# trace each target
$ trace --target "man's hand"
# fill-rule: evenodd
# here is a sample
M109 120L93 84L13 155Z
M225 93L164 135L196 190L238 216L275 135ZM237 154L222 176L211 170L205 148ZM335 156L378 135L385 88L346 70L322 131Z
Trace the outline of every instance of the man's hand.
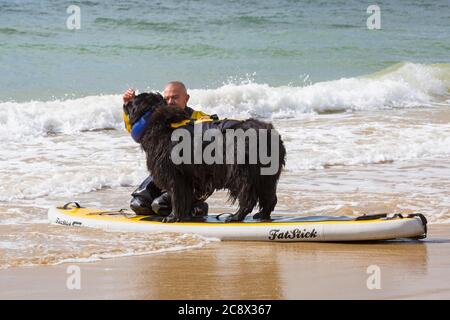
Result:
M132 100L135 96L135 90L131 88L130 88L124 93L123 97L123 101L125 105L126 104Z

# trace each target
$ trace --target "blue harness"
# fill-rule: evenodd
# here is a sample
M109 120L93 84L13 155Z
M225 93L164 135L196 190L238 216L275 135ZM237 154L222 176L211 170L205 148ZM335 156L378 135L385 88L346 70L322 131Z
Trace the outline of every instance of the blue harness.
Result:
M151 111L147 111L138 121L136 121L132 127L131 134L132 137L135 142L140 143L141 140L144 134L146 129L150 123L150 120L152 113Z

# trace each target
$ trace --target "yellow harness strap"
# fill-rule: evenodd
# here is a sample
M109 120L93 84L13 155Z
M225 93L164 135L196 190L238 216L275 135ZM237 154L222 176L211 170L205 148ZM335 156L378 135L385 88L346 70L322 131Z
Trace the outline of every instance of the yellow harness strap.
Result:
M171 128L178 128L182 126L184 126L190 123L193 124L213 121L213 120L210 115L207 114L201 111L196 111L194 110L190 118L177 123L173 123L171 124Z
M194 110L191 116L191 119L199 120L200 119L206 118L210 118L210 115L207 114L201 111L196 111Z
M123 117L125 125L126 130L130 133L132 129L132 127L130 123L128 115L124 112L123 113Z
M209 115L208 118L203 118L195 120L196 119L187 119L177 123L173 123L171 124L171 128L178 128L182 126L184 126L188 124L196 124L204 122L210 122L214 121L213 119L209 118Z

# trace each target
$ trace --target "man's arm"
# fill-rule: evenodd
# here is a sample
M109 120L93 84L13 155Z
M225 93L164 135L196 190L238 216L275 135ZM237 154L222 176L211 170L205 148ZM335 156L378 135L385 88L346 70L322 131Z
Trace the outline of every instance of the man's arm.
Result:
M131 102L131 101L135 96L135 90L131 88L130 88L124 93L123 98L123 117L125 125L126 130L129 132L131 132L132 127L129 121L129 115L124 111L126 110L125 107L127 104Z

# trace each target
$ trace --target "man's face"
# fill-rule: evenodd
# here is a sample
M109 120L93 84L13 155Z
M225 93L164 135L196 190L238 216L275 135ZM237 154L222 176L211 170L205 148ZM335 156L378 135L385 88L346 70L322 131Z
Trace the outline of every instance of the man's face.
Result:
M164 90L163 95L166 102L169 106L175 106L179 108L184 109L186 106L190 96L186 92L183 87L179 86L180 85L169 84Z

